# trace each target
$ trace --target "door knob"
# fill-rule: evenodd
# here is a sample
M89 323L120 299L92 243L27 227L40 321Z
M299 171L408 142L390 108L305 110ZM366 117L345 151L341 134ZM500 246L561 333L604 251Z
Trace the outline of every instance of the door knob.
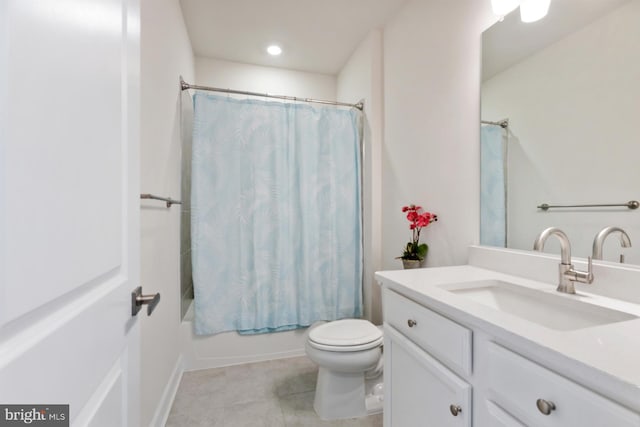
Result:
M142 287L138 287L131 293L132 299L132 316L136 316L141 309L143 305L147 305L147 314L150 316L158 304L160 300L160 293L149 295L142 295Z

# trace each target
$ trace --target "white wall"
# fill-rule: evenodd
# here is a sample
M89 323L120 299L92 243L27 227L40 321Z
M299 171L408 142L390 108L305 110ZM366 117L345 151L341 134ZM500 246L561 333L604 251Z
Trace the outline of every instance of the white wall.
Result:
M529 249L539 232L548 226L557 226L567 232L571 241L573 254L585 257L590 254L593 237L603 227L613 225L623 227L630 235L634 243L640 240L639 212L626 209L592 210L558 210L545 212L535 209L539 203L619 203L638 198L640 146L637 139L640 132L640 24L640 0L631 2L497 75L483 84L482 105L483 118L493 120L509 117L512 136L509 142L508 210L509 214L509 247ZM614 235L607 242L604 253L606 260L616 261L621 252L619 239ZM624 250L628 263L640 264L640 248ZM550 240L548 252L558 253L556 242Z
M382 176L382 203L383 267L388 270L401 268L400 260L395 260L410 237L407 221L401 211L402 206L414 202L439 215L440 220L423 231L423 241L430 245L427 266L466 264L468 245L478 242L479 233L479 110L481 33L491 20L489 1L465 0L415 0L408 3L384 28L384 129Z
M141 7L141 172L141 192L180 198L180 167L181 163L179 74L188 80L193 78L193 56L178 0L143 0ZM181 373L180 342L179 232L180 228L180 206L174 206L168 210L162 202L141 201L141 282L144 293L161 292L161 302L152 315L148 318L144 309L140 314L142 325L141 373L142 387L142 425L162 425L173 398L173 394Z
M197 84L231 89L300 97L333 100L336 95L336 76L275 68L220 60L201 57L196 57L195 62L196 78Z
M288 70L226 61L208 58L195 57L195 83L201 85L307 98L332 100L336 99L336 76ZM242 336L234 332L223 333L215 335L199 337L194 334L191 321L186 321L182 328L182 346L185 358L185 369L190 370L207 368L302 355L304 354L304 330L290 331L250 336Z
M373 274L382 268L381 256L382 252L381 203L382 160L383 104L382 92L383 88L382 63L383 59L381 30L373 30L359 45L339 74L337 80L337 99L346 102L364 101L365 109L363 176L363 216L364 238L364 278L363 283L364 317L380 325L382 321L380 289L375 284Z

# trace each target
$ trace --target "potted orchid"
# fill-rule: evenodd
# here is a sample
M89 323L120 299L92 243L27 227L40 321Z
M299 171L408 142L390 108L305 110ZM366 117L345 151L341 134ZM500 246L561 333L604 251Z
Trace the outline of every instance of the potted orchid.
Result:
M406 217L410 224L409 227L412 232L412 238L406 245L402 255L399 257L403 262L404 269L423 267L428 250L428 245L425 243L419 244L421 230L433 222L438 220L437 215L430 212L424 212L421 206L412 205L402 207L402 212L407 213Z

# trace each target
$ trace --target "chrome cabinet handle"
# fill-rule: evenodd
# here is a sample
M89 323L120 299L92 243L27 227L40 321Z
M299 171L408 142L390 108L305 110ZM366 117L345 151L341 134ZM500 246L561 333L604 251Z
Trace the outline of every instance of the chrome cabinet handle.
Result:
M410 318L407 322L408 326L411 328L417 325L417 322L415 320L411 319Z
M462 412L462 408L458 405L451 404L449 408L451 413L453 416L457 416Z
M141 309L143 305L147 305L147 314L150 316L158 304L160 300L160 293L149 295L142 295L142 287L138 287L131 293L132 301L131 299L132 316L136 316Z
M553 402L542 399L538 399L536 402L536 405L538 409L542 414L547 415L547 416L551 414L551 412L555 410L556 408L555 404Z

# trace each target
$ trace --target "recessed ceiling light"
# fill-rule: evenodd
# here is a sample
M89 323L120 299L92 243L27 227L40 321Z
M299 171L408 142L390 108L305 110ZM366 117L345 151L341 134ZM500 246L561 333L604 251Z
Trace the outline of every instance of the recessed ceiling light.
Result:
M270 45L267 49L267 51L270 55L275 56L277 56L281 54L282 52L282 50L280 46L276 45Z

